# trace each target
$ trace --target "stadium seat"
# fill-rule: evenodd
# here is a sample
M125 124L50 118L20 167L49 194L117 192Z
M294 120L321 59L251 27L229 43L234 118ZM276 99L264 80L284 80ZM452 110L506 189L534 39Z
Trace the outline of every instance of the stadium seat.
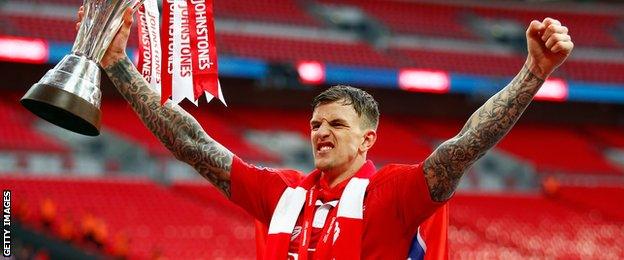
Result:
M624 46L612 35L618 21L618 17L614 15L595 13L595 14L548 11L524 9L517 8L513 9L508 8L486 7L475 7L470 10L482 17L492 18L513 20L524 26L529 24L533 20L541 20L547 17L556 18L566 25L570 29L570 33L574 38L576 44L582 46L590 46L599 47L618 48Z
M606 184L604 186L590 187L566 186L565 185L557 188L553 196L558 199L571 206L576 207L580 210L588 211L593 214L597 213L601 216L615 220L624 221L624 209L617 206L620 202L621 198L624 198L624 188Z
M624 129L618 127L598 126L588 126L583 128L583 131L589 134L589 136L593 138L597 143L603 145L617 148L624 149L624 136L621 134L624 133Z
M499 143L497 147L520 157L534 162L539 172L548 173L588 173L620 176L622 171L608 162L597 146L593 144L586 138L575 131L564 127L538 125L518 125L511 130L508 136Z
M419 68L446 70L453 72L497 76L514 76L520 70L526 59L520 56L500 55L481 53L470 53L447 51L416 49L396 48L391 50L401 57L405 57L412 66Z
M323 0L319 2L327 4L346 4L358 7L391 28L394 31L398 33L418 34L442 37L450 37L466 39L476 39L477 37L467 28L463 26L462 17L462 8L452 5L448 5L429 2L383 1L345 0Z
M164 257L172 259L178 258L189 259L248 259L254 257L254 228L250 219L214 203L197 204L183 196L145 180L102 179L92 180L53 178L3 177L0 181L3 187L11 189L14 195L14 204L39 205L45 200L50 200L55 203L58 216L67 216L76 222L88 214L104 222L106 233L105 245L110 246L115 235L122 233L127 235L130 241L128 255L129 259L146 259L151 257L157 252L161 252ZM32 216L34 220L40 219L40 216Z
M482 236L487 241L513 248L508 254L525 254L530 257L543 258L557 258L574 259L589 258L616 259L624 257L624 251L619 244L624 238L621 228L621 222L616 222L592 215L591 212L574 210L556 202L537 195L507 194L458 194L450 201L450 222L452 226L468 227L478 234L472 237Z
M71 150L63 142L57 139L38 132L33 126L35 117L17 103L15 102L0 100L0 137L0 150L24 152L38 152L43 153L66 154Z
M248 0L240 1L214 1L214 12L217 18L230 18L244 20L261 21L293 25L319 27L320 23L304 11L304 6L294 0L262 0L258 1Z
M171 154L151 132L143 124L138 117L125 102L120 102L115 104L104 104L102 108L104 116L102 121L105 127L116 132L117 134L141 145L149 152L153 155L160 156L171 156ZM245 141L240 133L238 133L228 125L223 123L221 118L215 116L208 113L201 113L195 117L211 136L240 157L254 161L259 161L274 162L279 161L279 157L275 154L263 150Z
M379 67L391 67L396 66L393 60L372 48L368 45L358 42L350 43L318 41L299 39L291 39L263 36L257 36L227 33L217 33L217 42L221 52L246 57L261 58L270 61L279 61L296 62L302 60L312 60L323 61L336 64L344 64Z

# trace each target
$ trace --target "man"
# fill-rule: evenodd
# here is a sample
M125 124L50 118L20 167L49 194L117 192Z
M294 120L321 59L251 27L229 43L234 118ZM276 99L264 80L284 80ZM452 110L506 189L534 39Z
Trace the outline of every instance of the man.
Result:
M268 227L265 259L308 259L351 259L362 258L405 259L420 224L452 196L464 172L511 129L546 79L571 53L573 46L567 28L552 18L531 22L526 32L528 47L528 57L523 67L512 82L491 98L471 116L456 136L444 142L422 163L411 165L388 165L378 170L365 156L375 143L379 113L376 101L367 93L361 90L344 86L332 87L315 98L310 123L312 145L316 170L305 177L297 171L260 168L247 164L205 133L195 119L171 101L161 107L159 95L152 91L124 52L132 20L131 10L127 9L123 25L100 63L118 90L147 126L178 159L189 164L231 199Z

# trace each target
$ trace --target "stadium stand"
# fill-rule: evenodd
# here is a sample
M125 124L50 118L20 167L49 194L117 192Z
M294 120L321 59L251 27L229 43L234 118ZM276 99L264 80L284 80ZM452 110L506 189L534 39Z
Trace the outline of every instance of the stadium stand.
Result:
M75 25L75 21L64 19L45 17L39 17L35 18L31 16L21 15L3 14L1 19L3 23L8 24L2 28L0 32L11 35L48 39L54 41L66 41L71 42L75 39L76 33L74 29Z
M465 39L476 39L476 37L469 29L462 25L461 18L461 13L462 9L452 5L448 5L433 3L410 2L398 1L384 1L383 3L379 1L346 0L342 1L327 0L319 1L326 4L345 4L359 7L372 16L391 28L396 33L421 34L432 36L453 37Z
M562 173L618 175L622 175L622 170L608 161L601 152L606 147L616 147L618 141L621 137L621 133L612 128L588 127L579 127L567 125L519 124L497 145L496 149L504 151L533 164L539 172L546 174ZM414 134L430 140L430 142L437 140L443 140L453 137L463 127L463 122L450 120L438 120L408 117L395 118L395 122L411 129ZM601 135L607 140L615 140L607 144L582 133L586 131L594 132Z
M116 104L103 104L102 109L104 115L102 118L102 124L107 128L121 137L137 143L147 150L150 154L157 156L170 156L170 153L160 142L143 124L128 105L120 102Z
M589 212L593 214L597 212L601 217L610 218L615 220L624 221L624 209L617 206L620 202L621 198L624 198L624 188L620 187L599 187L565 186L566 185L560 187L554 192L553 197L581 210Z
M450 49L446 50L423 48L392 47L387 51L375 48L363 41L347 42L320 41L293 37L277 37L268 35L225 32L218 32L218 45L221 53L247 57L259 58L275 62L296 62L302 60L314 60L340 64L394 68L406 65L422 68L442 69L453 72L495 76L513 76L524 61L523 56L510 54L502 55L482 52L476 53ZM400 33L419 33L430 36L457 37L470 42L479 42L463 20L464 13L468 13L489 19L508 19L523 25L534 17L557 16L571 27L577 44L593 47L617 49L623 47L613 35L619 21L617 16L601 14L550 13L532 10L523 10L489 7L467 7L449 4L412 2L386 1L382 2L353 0L343 1L328 1L320 1L325 4L348 4L358 6L373 14ZM318 26L320 22L305 12L305 6L301 6L294 1L281 0L269 1L217 1L215 8L223 11L215 13L225 18L251 22L258 21L270 21L277 24L299 26ZM73 20L60 18L31 16L20 14L3 14L0 18L0 34L13 35L40 38L63 42L73 42L75 35ZM566 63L555 75L572 80L617 83L624 83L624 63L575 59ZM130 46L136 46L137 37L130 37ZM590 71L586 67L598 68Z
M624 136L621 134L624 133L624 129L619 128L615 127L597 126L592 126L590 127L586 127L582 130L584 131L594 138L594 140L598 143L608 146L620 148L624 148Z
M17 103L0 100L0 117L2 122L0 125L0 150L9 151L30 152L34 152L58 154L66 154L71 150L62 142L54 138L40 133L33 128L35 117L20 107Z
M306 13L302 7L298 5L297 1L287 0L263 0L259 1L245 0L243 1L214 1L214 12L218 18L225 18L247 20L271 22L285 24L292 24L302 26L306 26L317 27L321 25L319 21L314 19L311 15Z
M252 258L254 253L253 248L253 227L249 218L229 209L213 203L201 205L171 191L146 180L125 180L117 179L95 180L85 180L62 178L53 178L11 177L3 176L1 182L3 187L11 189L14 194L15 204L40 205L46 201L52 202L55 207L51 226L55 227L60 221L60 216L70 216L77 223L92 218L102 221L100 238L104 248L112 247L117 234L127 234L129 241L128 257L132 259L149 259L159 252L166 258L174 258L195 259L200 258L217 259ZM39 211L33 211L30 218L31 224L37 225L44 219Z
M581 46L589 46L602 47L619 48L623 46L613 35L612 31L614 31L617 25L619 17L615 15L597 14L577 13L536 10L522 9L518 8L514 9L504 8L475 7L470 10L480 16L486 18L491 18L512 20L522 25L527 24L538 17L555 17L565 23L570 29L576 43Z
M365 66L371 66L392 67L396 66L393 60L378 52L370 46L360 42L350 43L337 42L315 41L300 39L292 39L261 36L244 35L227 33L218 33L217 38L217 42L222 52L246 57L261 58L270 61L282 62L285 61L296 62L302 60L312 60L323 61L331 63L346 64Z
M622 221L612 221L591 214L591 212L574 210L556 202L534 195L487 195L469 194L457 195L453 198L450 208L453 212L450 220L455 226L464 227L473 231L472 238L483 239L490 242L494 242L499 246L491 248L489 253L485 253L479 248L472 254L470 249L457 255L466 255L478 254L476 258L487 255L487 258L499 258L508 259L519 252L523 257L578 259L598 258L603 259L618 259L624 257L624 252L619 244L623 238ZM500 249L501 245L516 250L508 250ZM489 244L479 243L484 248ZM451 239L451 249L455 239Z
M482 74L483 75L506 76L514 75L522 66L524 62L524 58L520 56L502 55L479 53L472 53L445 51L418 49L395 48L390 51L396 52L398 56L408 58L413 66L419 68L427 68L452 71L452 72Z
M342 0L323 0L322 3L341 4L346 4L359 7L388 26L397 33L420 34L431 36L457 38L477 41L478 37L470 30L469 19L497 19L514 21L521 25L527 24L537 17L556 17L572 28L575 40L579 45L618 48L623 46L611 33L617 26L619 17L615 15L599 14L581 14L566 12L549 12L540 10L489 6L472 6L449 3L388 1Z
M107 115L103 119L103 124L120 135L142 146L150 153L157 156L170 156L171 154L160 142L143 124L138 117L126 103L118 103L116 104L107 104L102 107L103 113ZM207 127L207 132L221 143L237 154L250 160L255 161L274 162L279 161L279 157L276 155L258 148L242 139L242 135L225 123L219 118L207 113L202 113L196 117L202 126Z
M147 258L158 252L166 257L250 258L253 254L253 228L250 217L239 208L230 203L210 185L193 183L175 183L168 189L157 186L147 180L87 180L41 177L5 177L1 178L3 186L11 188L16 193L15 205L41 205L41 211L31 210L27 223L40 229L45 229L44 220L50 218L50 232L58 232L63 216L69 216L76 225L89 218L99 224L104 230L100 236L104 248L109 252L119 234L127 234L129 239L128 254L130 258ZM622 238L622 212L610 203L622 193L622 189L586 188L561 188L555 198L536 195L506 194L456 194L451 202L450 245L452 258L558 258L589 258L616 259L624 256L624 251L618 245ZM73 237L75 243L81 243L78 235ZM596 216L595 209L607 213ZM176 217L171 219L171 212L176 212ZM536 211L540 213L540 218L535 218ZM569 200L562 203L561 198Z
M537 125L528 126L522 125L517 125L510 133L497 147L503 150L508 151L522 158L528 159L535 164L539 172L550 173L564 172L571 173L578 173L589 172L593 174L621 175L622 171L609 163L597 148L597 146L593 144L579 133L564 127ZM576 158L571 161L570 158Z
M624 63L603 62L581 61L572 61L563 66L563 67L567 73L567 76L571 79L583 81L589 81L617 83L621 83L624 82L624 74L621 72L624 71ZM592 70L588 70L587 68L593 68Z
M378 130L378 138L375 145L375 148L370 151L370 158L380 165L387 163L413 163L421 161L429 155L433 151L428 140L422 138L412 133L407 129L398 124L391 122L391 120L381 118Z

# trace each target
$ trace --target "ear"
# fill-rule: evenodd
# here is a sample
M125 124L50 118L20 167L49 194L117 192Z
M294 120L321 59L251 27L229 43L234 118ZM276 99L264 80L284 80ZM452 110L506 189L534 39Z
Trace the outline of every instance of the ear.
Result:
M372 129L369 129L365 131L364 135L364 139L360 146L360 151L362 152L366 152L370 149L371 149L374 144L376 141L377 136L376 131Z

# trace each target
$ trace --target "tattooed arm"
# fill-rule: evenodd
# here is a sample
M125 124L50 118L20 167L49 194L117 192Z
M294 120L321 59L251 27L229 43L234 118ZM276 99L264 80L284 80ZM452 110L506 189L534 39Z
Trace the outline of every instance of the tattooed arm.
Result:
M226 196L230 197L230 172L233 156L231 152L211 138L194 118L174 103L169 101L161 107L160 100L160 95L149 88L148 84L134 66L126 54L125 49L132 22L132 8L126 8L124 15L124 22L112 42L100 63L122 96L126 99L143 122L166 147L174 154L176 158L187 163L192 166L203 176L223 192ZM78 28L83 15L82 6L78 13L78 22L76 27Z
M456 136L442 143L424 162L423 168L432 199L436 201L444 201L452 195L458 184L461 177L467 169L505 136L520 117L548 76L567 58L573 47L571 40L567 33L567 28L561 25L557 20L546 18L543 22L533 21L527 30L527 38L529 53L527 61L518 75L503 89L492 97L471 116L465 125Z
M230 169L233 156L231 152L211 138L194 118L177 105L170 101L161 106L160 101L160 95L151 90L148 84L127 56L105 68L107 74L122 96L126 99L143 122L162 143L174 154L176 158L187 163L195 168L203 177L207 179L229 197L230 191Z

